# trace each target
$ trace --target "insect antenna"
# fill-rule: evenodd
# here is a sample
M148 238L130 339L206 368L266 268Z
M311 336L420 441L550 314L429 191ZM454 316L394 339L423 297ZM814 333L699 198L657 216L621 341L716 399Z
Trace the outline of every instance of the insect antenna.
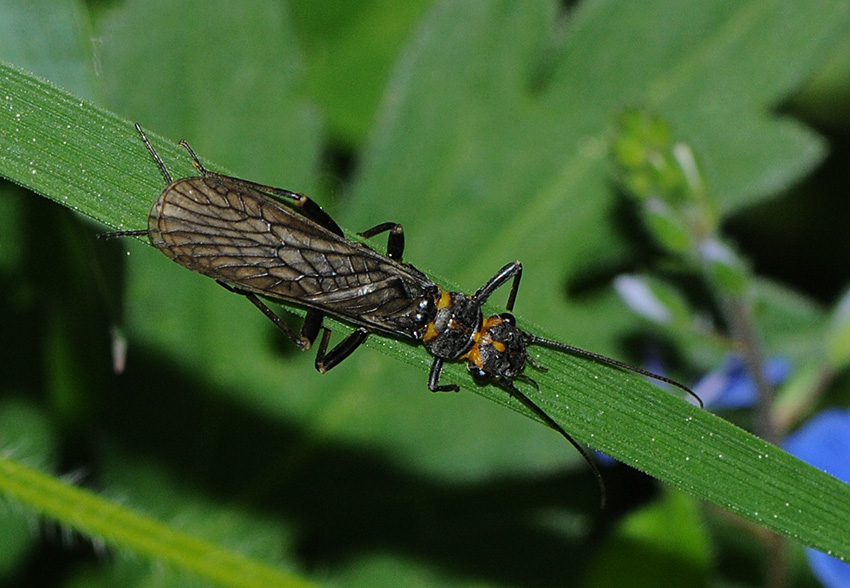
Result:
M535 344L564 351L570 354L585 357L598 362L610 365L645 376L646 377L674 386L685 392L697 401L700 408L704 408L704 404L701 398L688 387L672 379L624 362L590 351L556 341L534 335L528 334L528 344Z
M163 161L152 145L139 124L135 122L135 128L139 133L143 142L149 151L159 168L167 184L171 184L173 180Z
M538 405L511 383L506 381L499 382L509 393L537 416L547 425L556 431L561 435L574 447L587 463L595 476L599 488L600 496L600 509L604 509L607 499L607 489L602 475L598 467L585 448L581 445L570 435L550 416ZM526 376L522 376L521 379L530 383L537 387L536 382Z
M171 184L173 180L163 161L152 145L139 124L135 123L135 127L140 135L143 142L157 164L167 184ZM102 240L119 237L136 236L143 236L148 235L148 229L142 230L129 230L97 234L96 238Z
M183 147L190 155L193 160L193 165L205 176L211 173L205 168L192 148L185 140L180 140L179 145Z

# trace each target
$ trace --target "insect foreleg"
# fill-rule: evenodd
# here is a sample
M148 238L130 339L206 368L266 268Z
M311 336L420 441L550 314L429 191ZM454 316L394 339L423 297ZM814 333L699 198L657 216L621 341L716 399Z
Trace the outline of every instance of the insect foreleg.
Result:
M480 305L484 303L494 291L506 283L509 279L514 278L506 307L509 312L513 310L522 274L522 264L517 260L508 264L501 269L474 294L473 299L476 303Z

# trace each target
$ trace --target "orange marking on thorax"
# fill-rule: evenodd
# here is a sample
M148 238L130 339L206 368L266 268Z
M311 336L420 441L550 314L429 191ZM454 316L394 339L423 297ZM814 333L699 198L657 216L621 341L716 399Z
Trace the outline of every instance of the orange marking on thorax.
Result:
M440 289L441 294L436 306L437 311L451 305L451 293L441 288ZM437 332L434 325L434 321L431 321L428 325L425 333L423 337L423 342L429 342L439 335Z
M474 343L472 347L461 359L465 359L480 368L484 368L480 348L483 343L488 343L494 347L500 353L505 351L506 347L504 343L498 341L494 341L490 335L489 330L494 327L503 322L502 318L495 316L486 319L479 331L473 334Z

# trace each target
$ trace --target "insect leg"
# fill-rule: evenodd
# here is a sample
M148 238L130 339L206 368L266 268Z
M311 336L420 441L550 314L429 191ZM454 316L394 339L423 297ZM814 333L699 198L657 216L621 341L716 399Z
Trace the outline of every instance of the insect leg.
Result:
M301 335L296 334L286 323L253 293L239 290L221 281L216 282L229 291L244 296L256 307L297 346L302 350L306 350L310 348L312 344L312 340L310 340Z
M312 345L318 335L319 331L322 327L324 316L324 312L316 309L308 309L300 331L301 338L308 341Z
M253 304L282 331L286 334L289 339L302 350L307 350L312 346L322 326L324 314L321 310L311 309L307 311L299 336L273 311L254 294L236 289L222 282L217 282L227 290L244 296ZM317 354L316 365L317 370L324 373L342 361L349 355L364 341L368 333L363 329L365 334L358 339L353 335L358 335L358 330L340 343L329 353L325 353L328 343L330 331L325 328L325 334L322 340Z
M507 311L512 311L514 306L522 273L522 264L517 260L508 264L501 269L474 294L473 300L480 305L484 303L494 291L506 283L509 279L514 278L506 307Z
M310 219L326 229L340 236L345 236L339 225L314 201L304 194L290 191L285 189L259 184L245 180L228 176L224 176L231 180L236 182L243 186L262 192L272 194L292 201L292 205L300 209L303 214Z
M405 243L404 240L404 232L401 224L390 222L385 222L360 233L360 236L368 239L383 232L389 232L387 247L387 256L396 261L401 261Z
M275 313L252 293L241 292L237 290L231 290L235 292L243 295L262 312L296 345L302 350L307 350L313 345L311 341L297 334Z
M301 209L304 215L330 231L340 236L344 236L342 229L317 203L305 195L300 193L296 193L276 188L268 187L268 191L278 196L289 197L294 199L294 204Z
M129 230L106 233L101 233L95 236L99 240L108 239L119 237L132 236L145 236L149 234L147 229L142 230Z
M370 333L363 327L357 329L336 345L328 353L327 349L330 339L331 331L325 328L324 333L317 352L315 363L316 370L321 373L325 373L340 363L353 353L368 337Z
M434 392L451 391L455 392L459 391L459 386L455 384L440 385L439 383L440 377L442 373L444 361L443 358L435 357L432 363L429 375L428 383L428 387L430 391Z

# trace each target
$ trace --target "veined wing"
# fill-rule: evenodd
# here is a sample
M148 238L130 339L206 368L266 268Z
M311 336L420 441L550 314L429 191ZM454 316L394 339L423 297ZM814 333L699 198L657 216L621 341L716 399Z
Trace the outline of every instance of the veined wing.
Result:
M335 234L279 202L251 188L229 183L221 175L179 179L164 190L151 210L148 227L152 243L179 264L241 290L322 310L356 324L387 332L414 337L414 330L423 326L414 319L422 299L437 297L438 287L419 271Z

